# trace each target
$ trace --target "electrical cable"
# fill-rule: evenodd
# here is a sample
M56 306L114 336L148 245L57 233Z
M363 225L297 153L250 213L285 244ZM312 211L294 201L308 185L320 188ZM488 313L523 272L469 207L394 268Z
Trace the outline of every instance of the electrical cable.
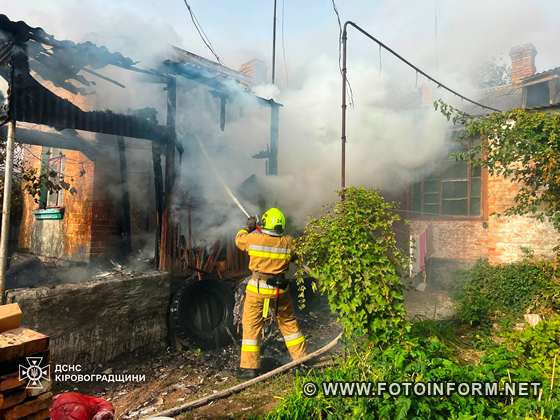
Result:
M206 46L214 56L218 62L218 63L222 64L222 63L218 55L214 49L211 42L200 24L187 0L184 0L184 3L188 11L195 28L201 39Z
M339 28L339 35L338 54L338 58L339 70L341 74L343 73L342 66L342 39L343 29L339 12L335 2L335 0L331 0L332 4L333 10L336 16ZM346 81L347 86L350 105L353 106L354 102L353 91L349 80L347 76Z
M500 110L480 103L465 96L436 79L425 72L417 66L413 64L405 58L355 23L351 21L346 21L344 25L344 33L347 34L347 26L349 25L353 27L361 33L397 58L404 63L437 85L438 88L442 88L454 95L472 104L491 111L497 112L501 112Z

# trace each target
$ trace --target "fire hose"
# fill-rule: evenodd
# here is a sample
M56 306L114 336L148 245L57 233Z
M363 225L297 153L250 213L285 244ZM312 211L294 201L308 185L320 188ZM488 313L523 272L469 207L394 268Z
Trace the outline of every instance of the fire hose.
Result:
M192 409L206 405L213 401L224 398L241 391L251 386L268 379L278 374L282 373L311 360L333 349L336 345L342 336L340 332L335 338L324 346L302 358L288 363L254 378L213 394L186 403L161 412L152 417L173 417Z

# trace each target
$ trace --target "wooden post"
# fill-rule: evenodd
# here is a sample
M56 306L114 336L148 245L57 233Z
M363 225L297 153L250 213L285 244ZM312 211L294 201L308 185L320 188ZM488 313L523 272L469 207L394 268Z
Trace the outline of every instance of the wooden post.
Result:
M119 157L120 163L121 187L121 203L122 207L121 226L122 256L125 258L129 256L132 250L131 237L130 199L129 194L129 189L127 165L126 154L126 148L123 136L118 136L117 140L118 142Z
M9 113L8 132L6 145L5 168L4 184L0 238L0 294L1 304L5 303L6 277L8 261L11 202L13 163L13 152L15 140L16 125L15 92L15 61L12 55L10 84L9 87Z
M163 188L163 181L161 161L161 150L160 145L155 142L152 142L152 154L154 177L155 203L156 205L156 230L154 254L154 263L156 268L159 267L160 257L160 244L162 232L162 219L164 195Z
M5 303L6 276L7 270L8 253L9 241L10 220L11 204L12 177L13 169L13 152L15 137L16 124L15 120L11 117L8 127L8 134L6 147L5 166L4 189L3 197L0 245L0 291L2 303Z
M275 102L271 100L270 103L271 118L270 131L270 147L268 163L267 170L267 175L278 175L278 149L279 127L279 106Z
M173 188L175 180L175 148L176 132L175 128L176 106L176 80L173 78L169 78L167 84L167 125L169 132L169 137L165 152L165 189L164 206L162 216L162 226L160 246L160 260L159 269L167 271L172 268L173 242L173 231L174 227L172 211L171 207L173 195Z

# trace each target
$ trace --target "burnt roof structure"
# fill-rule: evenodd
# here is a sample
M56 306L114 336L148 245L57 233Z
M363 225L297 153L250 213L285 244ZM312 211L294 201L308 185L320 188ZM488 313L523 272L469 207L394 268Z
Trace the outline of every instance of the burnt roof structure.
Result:
M173 138L166 127L136 116L119 114L108 111L84 111L69 101L58 96L38 82L31 74L30 63L34 64L33 69L40 78L51 81L54 85L75 93L80 93L80 89L70 82L73 80L87 86L89 83L79 72L88 66L97 69L108 65L112 65L131 70L136 70L133 66L135 62L119 53L111 53L107 49L88 42L76 44L70 41L59 41L40 28L34 28L21 21L14 22L4 15L0 15L0 75L9 81L12 99L12 117L18 121L47 125L59 129L74 129L135 138L141 138L163 143Z

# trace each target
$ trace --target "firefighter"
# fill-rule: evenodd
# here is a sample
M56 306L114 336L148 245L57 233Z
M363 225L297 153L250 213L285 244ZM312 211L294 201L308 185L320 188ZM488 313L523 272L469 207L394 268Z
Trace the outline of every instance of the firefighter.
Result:
M234 241L240 250L248 252L250 260L249 265L252 275L246 287L245 298L242 317L242 329L243 333L241 351L239 378L248 379L255 377L260 367L260 343L264 322L271 318L271 309L275 308L275 314L279 328L292 359L299 359L306 355L305 338L299 328L287 289L289 281L285 277L285 273L292 258L293 238L285 234L286 220L284 215L278 208L271 208L262 215L259 228L256 218L248 218L247 228L239 230Z

